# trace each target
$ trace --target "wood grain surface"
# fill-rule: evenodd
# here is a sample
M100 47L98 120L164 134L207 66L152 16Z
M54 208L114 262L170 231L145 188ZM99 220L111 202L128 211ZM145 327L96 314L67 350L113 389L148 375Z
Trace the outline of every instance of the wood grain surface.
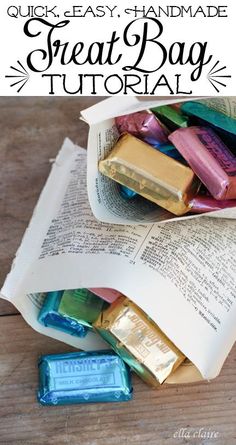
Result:
M0 444L19 445L126 445L130 444L171 445L195 444L208 445L236 445L236 428L235 424L236 412L236 347L234 347L219 377L210 383L205 382L191 385L171 386L164 385L157 390L150 389L134 375L134 400L128 403L83 405L60 407L43 407L38 404L35 396L38 384L37 358L42 354L71 351L69 346L34 332L25 322L12 305L2 300L0 304ZM78 120L80 110L96 102L99 98L0 98L0 279L1 285L10 267L11 263L50 169L50 159L54 158L65 137L69 136L76 143L85 146L87 138L87 126Z
M1 386L0 397L0 444L23 445L33 444L38 445L46 445L50 444L61 445L124 445L135 444L164 445L203 444L232 445L236 443L236 378L235 373L236 347L230 355L220 377L210 383L205 383L177 386L170 386L164 385L157 390L151 389L134 375L134 398L131 402L108 404L99 404L53 407L43 407L36 402L36 392L38 385L37 358L42 354L65 352L72 350L69 346L34 332L24 321L20 315L1 316L0 331L0 382ZM198 432L202 427L205 432L214 431L218 433L217 439L207 440L179 438L174 437L178 431L185 428L190 433Z

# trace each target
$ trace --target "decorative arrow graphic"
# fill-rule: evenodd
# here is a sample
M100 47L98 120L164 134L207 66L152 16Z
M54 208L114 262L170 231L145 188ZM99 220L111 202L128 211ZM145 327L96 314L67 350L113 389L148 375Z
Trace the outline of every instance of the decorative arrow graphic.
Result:
M18 74L6 75L5 77L10 79L14 79L15 81L9 86L12 87L16 86L17 90L17 94L18 93L21 91L28 81L30 77L29 73L28 72L20 61L17 61L17 67L11 66L10 67L14 72Z
M218 84L219 85L224 87L228 86L226 84L219 80L219 79L230 78L233 76L226 74L224 74L224 70L228 67L224 66L223 66L219 68L218 66L220 62L218 60L211 69L207 75L207 77L209 81L213 87L218 93L220 92Z

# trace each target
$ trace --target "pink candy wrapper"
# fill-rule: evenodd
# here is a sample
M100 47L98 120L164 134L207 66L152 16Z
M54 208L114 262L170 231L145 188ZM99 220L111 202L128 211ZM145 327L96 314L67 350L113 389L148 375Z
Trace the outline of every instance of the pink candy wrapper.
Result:
M129 133L138 138L150 144L155 146L163 144L168 142L169 131L159 120L152 112L148 111L142 111L130 114L121 116L115 118L115 122L118 130L120 134L125 133Z
M175 146L185 159L193 170L216 200L235 199L236 197L236 158L227 147L215 133L212 129L203 127L189 127L187 128L181 128L172 133L169 137L169 139Z
M229 208L236 207L236 200L224 200L218 201L211 197L198 195L199 196L197 196L191 200L189 204L191 209L190 210L191 213L195 213L197 214L210 212L220 210L227 208Z
M113 303L116 299L122 295L121 293L113 289L107 288L90 288L89 290L96 295L103 299L109 303Z

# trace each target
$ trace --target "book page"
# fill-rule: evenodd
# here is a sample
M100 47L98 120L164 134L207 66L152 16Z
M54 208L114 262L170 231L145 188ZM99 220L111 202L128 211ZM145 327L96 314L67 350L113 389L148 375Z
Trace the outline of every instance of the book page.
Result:
M17 254L11 271L1 291L2 295L16 305L30 324L39 331L82 348L95 348L103 344L94 333L84 340L75 338L51 329L49 334L48 329L38 325L36 318L44 292L65 289L74 289L82 287L107 287L117 289L140 306L197 367L204 378L210 379L218 374L236 338L236 327L235 323L236 311L235 297L236 271L236 249L235 222L227 219L200 218L171 223L167 225L150 224L132 225L112 225L99 222L94 217L88 202L86 186L86 152L66 140L54 164L53 168Z
M209 107L230 117L234 119L236 119L236 96L231 96L233 97L220 97L215 98L213 97L206 99L200 101Z
M164 223L202 217L229 218L236 219L236 207L210 212L206 214L188 215L177 217L166 210L138 195L133 199L128 201L123 198L119 191L119 186L116 182L98 172L98 163L108 155L117 140L119 136L115 123L114 118L101 121L90 126L88 142L88 171L87 178L88 194L91 207L94 214L97 219L103 222L117 224L138 224L143 223L148 224L152 224L153 222ZM228 110L232 109L234 103L228 98L215 98L214 101L219 101L220 108L224 107ZM103 104L103 116L106 116L105 109L108 108L107 113L116 112L112 107L114 103L114 97L112 103L109 99L97 105ZM92 123L96 112L96 105L87 110L86 117L91 119ZM151 102L153 107L165 103L170 103L170 100L155 103ZM150 103L141 102L142 109L148 108L147 105L151 107ZM137 104L133 111L140 110L140 103ZM118 112L122 109L122 100L120 100ZM126 99L125 105L128 104Z

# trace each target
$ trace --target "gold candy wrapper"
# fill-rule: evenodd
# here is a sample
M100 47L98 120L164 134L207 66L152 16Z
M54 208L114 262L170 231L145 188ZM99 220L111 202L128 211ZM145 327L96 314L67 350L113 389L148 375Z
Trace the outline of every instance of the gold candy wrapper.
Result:
M180 364L185 360L185 357L176 347L143 311L126 297L120 297L107 309L101 313L94 326L99 333L113 348L132 369L146 382L156 387L163 383L168 376L177 369Z
M127 187L135 191L140 195L162 207L176 215L182 215L189 211L189 202L196 194L200 187L200 182L192 170L188 167L160 152L148 144L125 132L119 139L107 158L99 162L99 171L106 176Z

